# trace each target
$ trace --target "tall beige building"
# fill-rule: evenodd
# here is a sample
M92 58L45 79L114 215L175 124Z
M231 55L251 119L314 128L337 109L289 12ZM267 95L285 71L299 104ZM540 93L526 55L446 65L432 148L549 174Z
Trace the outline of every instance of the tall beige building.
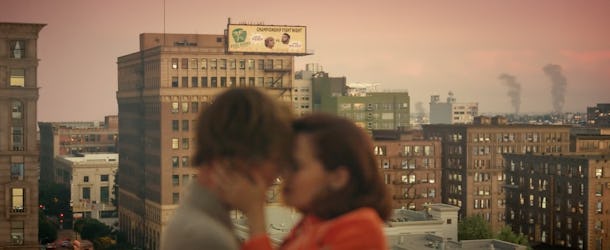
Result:
M117 96L119 111L119 139L118 150L120 157L119 164L119 218L120 230L125 233L130 242L145 249L158 249L160 245L160 236L178 204L184 184L195 177L197 170L189 164L194 148L194 133L198 113L211 103L217 94L235 86L264 88L282 100L290 102L293 77L294 54L268 53L228 53L226 35L168 34L145 33L140 35L140 50L118 58L118 89Z
M37 56L37 44L38 34L45 24L14 23L0 23L0 214L0 249L38 249L38 190L39 168L39 150L37 144L37 102L39 93L37 82L37 69L39 60Z

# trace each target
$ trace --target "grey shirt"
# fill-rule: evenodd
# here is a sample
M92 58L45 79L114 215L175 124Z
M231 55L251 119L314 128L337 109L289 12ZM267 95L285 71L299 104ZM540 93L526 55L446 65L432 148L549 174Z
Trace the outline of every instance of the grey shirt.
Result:
M227 210L213 194L193 180L189 185L181 202L167 226L164 230L161 242L161 250L189 250L212 249L216 250L233 249L239 249L240 245L233 231L233 227Z

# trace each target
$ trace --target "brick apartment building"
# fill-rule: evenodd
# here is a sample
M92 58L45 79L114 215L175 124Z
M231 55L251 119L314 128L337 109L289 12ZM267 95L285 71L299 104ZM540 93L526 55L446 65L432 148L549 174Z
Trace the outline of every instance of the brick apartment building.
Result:
M539 152L554 153L569 152L569 135L570 127L563 125L538 125L506 124L506 119L499 117L490 118L486 117L477 117L474 124L444 125L423 125L424 138L428 140L440 140L442 144L441 162L442 174L442 202L460 207L460 217L476 215L482 215L491 225L493 230L498 231L505 223L505 195L504 191L505 177L503 172L505 164L502 154L511 153L518 153Z

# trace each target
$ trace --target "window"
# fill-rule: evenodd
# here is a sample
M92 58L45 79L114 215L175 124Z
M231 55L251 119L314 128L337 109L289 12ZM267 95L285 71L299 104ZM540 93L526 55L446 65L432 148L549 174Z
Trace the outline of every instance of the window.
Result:
M172 120L172 131L177 132L175 131L179 131L179 120Z
M108 182L109 180L109 175L105 174L101 175L100 176L100 181L104 182Z
M198 113L199 111L199 103L197 102L191 102L191 112L194 113Z
M179 109L179 103L177 102L172 102L171 105L171 113L178 113Z
M248 59L247 64L247 69L250 70L254 69L255 61L254 59Z
M11 180L23 180L24 178L24 163L11 163Z
M235 87L236 85L236 77L230 77L229 84L230 87Z
M229 62L229 67L232 71L233 70L236 68L236 64L235 59L230 59Z
M82 199L86 200L90 200L91 198L91 191L90 187L83 187L82 190Z
M210 69L215 69L213 70L217 69L217 59L210 59Z
M173 193L172 194L172 200L173 204L177 204L179 203L180 195L179 193L175 192Z
M198 59L196 58L192 58L190 62L191 69L198 69Z
M188 167L189 165L189 157L187 156L183 156L182 159L182 166L184 167Z
M107 186L103 186L101 187L100 188L100 202L103 203L108 203L110 202L109 193L109 187Z
M188 113L189 109L189 103L187 102L182 102L182 113Z
M21 40L17 40L13 41L10 41L10 58L19 59L24 58L25 56L25 41Z
M83 182L88 183L89 181L89 176L84 176L83 178Z
M241 87L245 87L246 85L246 78L244 77L240 77L239 80L239 86Z
M201 87L203 88L207 88L208 86L208 78L206 77L201 77Z
M376 146L375 145L374 150L375 155L381 155L381 156L385 155L386 149L386 147L384 146Z
M255 78L253 77L249 77L248 80L248 86L253 87L255 86Z
M178 67L178 58L172 58L171 61L171 68L173 69L177 69Z
M198 77L192 77L191 80L191 86L195 88L198 87Z
M219 69L223 70L226 69L227 60L225 59L220 59L219 65Z
M11 207L11 212L16 213L24 213L25 211L25 192L24 188L12 188L11 191L11 202L12 200Z
M264 80L263 79L265 78L261 77L257 77L256 80L256 87L263 87L263 82Z
M258 59L257 65L257 69L259 70L263 70L264 68L264 60L260 59L259 61Z
M24 221L11 221L11 243L15 245L23 245L24 243Z
M244 70L246 66L246 61L244 60L239 60L239 69Z
M12 110L12 119L22 119L23 117L23 106L22 102L18 101L12 101L12 106L11 104Z
M17 87L24 87L25 85L25 69L11 69L10 72L10 78L9 80L10 86Z
M184 149L188 149L189 147L189 138L182 138L182 148Z
M270 59L265 61L265 65L264 68L268 70L274 69L273 68L273 60Z
M172 175L172 185L175 186L179 186L180 182L179 179L179 175Z
M227 78L225 77L220 77L220 87L226 87L227 85Z
M181 69L188 69L188 58L182 58L181 61Z
M181 86L184 88L188 88L188 77L183 77L181 78L182 82L181 80L182 83Z
M182 131L189 131L189 120L182 120Z
M216 88L217 86L217 77L211 77L211 86L212 88Z
M201 69L205 70L206 68L207 70L207 60L205 59L201 59Z
M172 88L176 88L179 87L178 78L179 77L172 77L171 86Z
M179 139L177 138L172 138L171 143L172 143L171 146L172 149L179 149Z
M179 157L177 156L172 156L172 167L174 168L178 168L179 166Z

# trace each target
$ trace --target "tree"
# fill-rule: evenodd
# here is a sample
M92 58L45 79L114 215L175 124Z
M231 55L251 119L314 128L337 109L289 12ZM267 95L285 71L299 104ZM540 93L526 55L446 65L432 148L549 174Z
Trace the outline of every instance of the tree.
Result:
M458 238L461 242L461 240L487 239L492 238L492 233L490 225L482 216L478 215L474 216L466 217L458 223Z
M42 211L43 210L39 210L39 230L38 234L39 242L43 244L47 244L46 243L55 241L57 238L57 225L52 222L46 217Z
M76 221L74 226L74 230L79 233L82 239L87 239L93 241L99 238L104 237L110 236L112 231L110 227L95 219L89 218L81 219Z
M513 243L526 246L530 249L529 244L527 238L524 234L520 233L518 234L514 233L510 227L506 226L504 226L496 236L496 239Z

